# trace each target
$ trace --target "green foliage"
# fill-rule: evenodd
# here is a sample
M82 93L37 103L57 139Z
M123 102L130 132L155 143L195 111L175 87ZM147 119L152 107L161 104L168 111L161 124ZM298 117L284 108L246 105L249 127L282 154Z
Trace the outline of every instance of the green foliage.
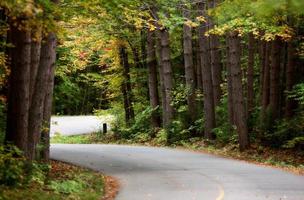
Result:
M119 134L118 138L119 137L126 139L131 139L144 141L142 140L149 140L154 130L151 130L150 121L151 117L154 112L157 112L158 108L154 109L153 110L150 106L143 111L137 114L134 123L130 126L132 127L125 127L121 126L122 122L120 121L116 121L113 125L113 129L112 129L114 132Z
M175 143L181 140L185 140L190 138L192 134L191 135L191 131L192 127L188 128L185 127L182 121L176 120L174 120L169 127L167 131L168 131L168 140L169 144Z
M20 185L25 182L26 179L25 174L25 160L22 156L22 152L17 148L14 146L5 146L1 145L0 148L0 185L14 186L19 185Z
M304 105L304 83L301 83L295 86L294 87L293 91L289 94L289 98L297 100L303 107Z
M82 190L83 190L84 186L83 182L78 182L74 180L67 180L63 181L51 181L51 182L49 187L54 190L60 193L67 194L76 193Z
M303 137L304 123L304 115L300 115L292 119L286 119L278 120L275 125L273 129L271 129L265 133L264 134L263 138L263 142L274 147L280 147L284 145L289 142L291 143L296 142L299 140L295 138L299 138Z
M291 140L290 140L284 145L282 146L285 148L297 148L295 147L300 146L304 147L304 136L299 136L301 137L296 137Z
M92 143L91 138L88 134L88 137L83 137L82 135L68 136L63 136L58 133L54 135L51 139L51 143L57 144L56 143L73 144L88 144Z
M156 135L155 140L156 144L163 145L167 145L168 143L168 136L169 138L168 133L168 131L166 129L162 129L158 131Z
M11 186L21 186L28 185L33 183L43 185L45 180L46 180L46 176L50 169L50 166L47 164L27 161L23 156L23 154L17 147L10 145L5 146L1 145L0 148L0 185Z
M215 133L216 137L217 140L222 143L227 143L232 142L236 135L236 127L232 126L228 121L229 117L228 116L228 111L227 107L228 101L227 96L224 96L221 100L220 106L216 107L216 119L218 126L212 131Z
M76 200L81 199L86 200L101 199L104 193L104 177L100 174L87 170L56 162L52 162L52 170L50 170L49 166L44 166L48 171L48 175L47 180L41 184L36 181L31 184L23 185L20 187L9 187L0 185L1 194L0 192L0 199L7 200L17 200L21 199L28 200L36 199L39 200L60 200L65 199ZM43 171L43 166L37 166Z
M5 135L6 123L6 105L2 102L0 100L0 145L3 144Z

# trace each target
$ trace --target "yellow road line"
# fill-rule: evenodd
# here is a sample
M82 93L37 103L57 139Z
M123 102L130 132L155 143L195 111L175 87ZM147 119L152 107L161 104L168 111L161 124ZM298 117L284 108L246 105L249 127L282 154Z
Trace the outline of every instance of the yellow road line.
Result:
M225 193L223 187L222 188L219 184L218 189L219 187L219 194L220 192L219 196L215 199L218 200L223 200L225 195Z

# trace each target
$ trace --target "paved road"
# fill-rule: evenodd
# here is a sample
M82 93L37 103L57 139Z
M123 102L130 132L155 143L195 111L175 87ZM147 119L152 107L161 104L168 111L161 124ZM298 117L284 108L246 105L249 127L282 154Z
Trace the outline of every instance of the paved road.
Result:
M57 144L51 146L51 158L72 163L93 169L98 170L119 178L121 185L121 190L116 200L286 200L304 200L304 177L295 175L271 168L267 168L243 162L221 158L205 154L182 151L163 148L138 147L111 145L65 145Z
M113 117L109 115L107 116L103 116L99 117L93 116L66 116L52 117L51 122L51 129L50 131L51 137L55 135L53 134L59 133L59 134L68 136L71 135L75 135L86 134L96 132L102 130L102 125L103 123L107 123L109 127L107 128L110 128L110 123L113 118Z

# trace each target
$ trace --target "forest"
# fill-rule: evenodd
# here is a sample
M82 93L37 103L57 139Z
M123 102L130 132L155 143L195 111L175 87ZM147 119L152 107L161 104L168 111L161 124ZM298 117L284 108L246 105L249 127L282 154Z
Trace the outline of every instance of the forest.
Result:
M30 168L35 168L35 163L50 163L50 135L51 117L57 115L113 115L115 119L112 125L111 136L113 140L122 140L166 146L192 145L197 144L203 146L214 145L218 148L228 147L241 152L249 151L256 148L258 152L269 148L275 151L286 150L303 160L304 154L304 0L121 0L1 0L0 6L0 165L6 166L8 160L22 157ZM0 184L6 184L3 177L7 176L8 170L1 169ZM12 175L7 182L15 180Z

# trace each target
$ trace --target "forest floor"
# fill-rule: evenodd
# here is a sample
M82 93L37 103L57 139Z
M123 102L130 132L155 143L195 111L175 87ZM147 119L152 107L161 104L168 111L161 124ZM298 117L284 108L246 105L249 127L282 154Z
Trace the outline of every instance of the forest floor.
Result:
M94 134L71 136L65 136L57 135L52 138L51 143L72 144L116 144L139 145L151 146L177 148L185 150L206 153L223 157L236 159L265 166L277 168L297 174L304 175L304 156L303 151L298 151L290 149L278 149L252 144L250 149L240 152L236 144L229 144L224 146L220 144L215 144L205 141L201 138L192 139L188 141L183 141L176 144L167 145L156 143L155 140L137 142L133 140L120 139L118 140L110 135L108 137L101 136L97 133L92 133Z
M31 199L40 200L57 200L64 199L73 200L80 199L87 200L96 199L109 200L113 200L116 194L118 189L117 182L113 178L105 176L99 173L86 169L55 161L51 161L51 168L45 181L34 181L27 185L23 185L15 187L0 186L0 200L17 200L21 199L26 200L33 200Z

